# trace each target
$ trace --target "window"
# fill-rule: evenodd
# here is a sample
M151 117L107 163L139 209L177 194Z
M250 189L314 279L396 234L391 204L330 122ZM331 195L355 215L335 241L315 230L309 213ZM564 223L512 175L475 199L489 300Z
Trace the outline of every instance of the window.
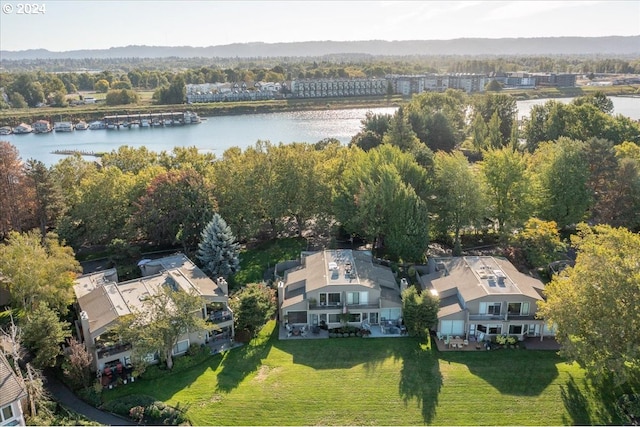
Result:
M519 315L521 311L521 303L516 303L510 302L512 303L508 303L508 314L510 314Z
M321 293L319 294L320 298L320 305L337 305L341 303L341 294L339 293Z
M350 304L355 305L359 304L359 292L348 292L347 295L347 304Z
M3 407L2 407L1 411L2 421L6 421L7 420L13 418L14 414L13 413L13 409L11 404L8 405Z
M501 305L501 303L489 303L487 307L487 313L489 314L496 315L500 315Z
M499 303L489 302L490 303L481 302L479 305L479 314L484 315L500 315L501 307L501 303L497 302Z
M340 314L329 314L329 323L339 323L340 321Z
M349 313L349 322L360 322L361 320L361 313Z
M523 325L510 325L509 328L509 334L513 334L518 335L522 334L523 329Z
M502 325L498 324L490 325L492 324L488 325L488 333L491 334L502 334Z
M179 341L173 349L173 354L179 354L183 353L187 351L189 347L189 340L182 340L184 341Z

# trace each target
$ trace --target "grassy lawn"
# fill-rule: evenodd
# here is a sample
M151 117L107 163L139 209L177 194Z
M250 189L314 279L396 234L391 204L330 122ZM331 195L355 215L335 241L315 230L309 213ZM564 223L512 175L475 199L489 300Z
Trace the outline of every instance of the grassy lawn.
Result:
M222 355L213 356L206 362L182 372L175 372L157 380L144 380L104 393L105 401L132 393L147 394L173 405L177 403L189 405L188 415L193 425L534 425L619 424L606 398L596 392L585 379L583 369L566 363L553 352L517 350L440 353L412 338L303 340L278 341L274 322L270 322L252 343Z
M237 286L252 283L261 282L265 271L270 267L274 267L275 263L299 258L301 251L306 249L307 243L304 238L287 238L266 242L254 248L240 252L240 271L232 277L231 284Z

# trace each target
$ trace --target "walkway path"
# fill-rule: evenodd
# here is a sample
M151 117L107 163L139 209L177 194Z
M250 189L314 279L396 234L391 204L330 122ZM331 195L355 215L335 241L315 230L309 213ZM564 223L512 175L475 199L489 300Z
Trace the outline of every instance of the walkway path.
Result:
M79 398L69 389L62 383L51 373L46 373L46 388L54 399L62 405L79 414L91 420L99 423L105 425L122 426L133 425L135 424L131 421L116 415L99 410L83 401Z

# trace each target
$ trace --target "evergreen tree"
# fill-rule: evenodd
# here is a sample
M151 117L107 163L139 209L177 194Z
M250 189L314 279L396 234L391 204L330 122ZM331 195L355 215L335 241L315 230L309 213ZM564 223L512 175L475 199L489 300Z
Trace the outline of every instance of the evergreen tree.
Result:
M201 234L201 240L198 246L197 256L202 264L204 270L213 277L221 276L225 278L239 270L239 246L230 228L222 217L216 212Z

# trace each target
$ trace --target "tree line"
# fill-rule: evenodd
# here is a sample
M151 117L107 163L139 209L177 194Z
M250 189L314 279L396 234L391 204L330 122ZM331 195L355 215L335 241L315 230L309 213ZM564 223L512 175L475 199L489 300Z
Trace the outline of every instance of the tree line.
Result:
M85 91L107 92L111 90L165 90L179 78L182 84L227 83L252 83L257 81L278 82L308 78L342 78L383 77L389 74L456 73L475 73L486 74L525 71L536 72L573 73L591 75L601 73L640 74L640 60L627 58L595 58L579 56L520 57L516 56L494 57L481 56L477 57L424 56L406 57L364 57L356 55L329 55L321 58L254 58L244 59L166 58L162 59L124 58L109 60L108 67L100 59L35 60L3 61L3 66L6 71L0 72L0 86L8 98L0 100L0 109L32 107L45 102L54 106L66 106L64 95ZM37 71L31 71L28 65L35 61L39 65ZM72 69L59 72L60 61ZM46 67L47 61L55 63L54 70ZM103 70L99 72L82 71L88 68ZM155 100L161 101L159 93Z
M1 143L3 188L0 193L0 233L4 239L11 230L24 231L37 227L43 232L53 229L72 247L110 244L114 239L193 248L213 211L221 213L241 241L280 236L293 229L299 235L312 224L339 224L344 233L364 238L389 257L419 262L429 241L441 240L459 248L461 235L494 228L506 236L521 228L531 216L554 222L564 230L584 220L639 230L639 195L637 138L640 126L628 118L612 115L608 98L600 95L581 97L566 105L551 101L533 110L521 129L515 117L515 100L507 94L490 94L471 97L458 90L440 94L428 93L417 95L393 115L367 115L348 147L331 140L276 145L264 140L246 149L230 148L220 158L198 152L194 147L159 153L123 146L102 157L100 166L73 155L48 168L34 159L21 163L17 150L8 143Z

